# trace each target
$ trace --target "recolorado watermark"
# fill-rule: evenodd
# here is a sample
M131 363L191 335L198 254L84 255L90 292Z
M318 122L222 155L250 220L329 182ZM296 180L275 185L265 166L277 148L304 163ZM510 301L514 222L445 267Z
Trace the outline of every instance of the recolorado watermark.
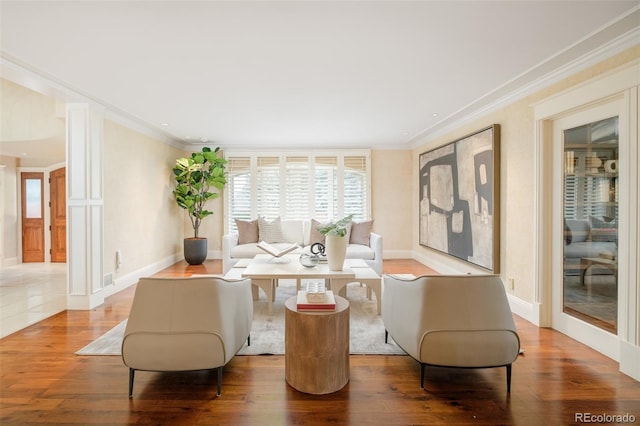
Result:
M636 416L632 414L628 413L622 414L609 414L605 413L597 414L596 413L584 413L574 413L574 419L575 423L619 423L617 424L626 423L631 424L636 422Z

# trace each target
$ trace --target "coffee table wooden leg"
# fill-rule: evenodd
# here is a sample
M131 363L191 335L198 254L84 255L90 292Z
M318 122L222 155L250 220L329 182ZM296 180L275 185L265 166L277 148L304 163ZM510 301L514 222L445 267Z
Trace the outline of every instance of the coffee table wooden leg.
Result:
M271 315L272 313L272 308L275 295L275 284L273 279L253 279L252 284L262 289L265 293L267 301L268 307L268 314Z
M363 279L362 281L367 287L367 292L369 296L369 300L371 300L371 292L375 293L376 297L377 307L377 312L379 316L381 313L381 279Z

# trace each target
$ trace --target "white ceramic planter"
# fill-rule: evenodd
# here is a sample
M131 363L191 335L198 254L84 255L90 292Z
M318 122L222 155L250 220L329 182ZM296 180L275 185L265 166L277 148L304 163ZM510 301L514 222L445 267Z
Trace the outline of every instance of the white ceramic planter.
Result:
M334 271L342 271L346 254L348 242L347 237L341 237L326 235L325 245L326 253L329 270Z

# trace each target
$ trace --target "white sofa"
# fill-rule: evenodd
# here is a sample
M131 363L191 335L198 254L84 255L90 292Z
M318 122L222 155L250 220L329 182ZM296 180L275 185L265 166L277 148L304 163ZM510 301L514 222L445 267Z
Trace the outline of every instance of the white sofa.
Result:
M511 365L519 355L520 343L503 284L498 275L475 275L447 276L443 275L423 276L408 280L385 274L382 302L382 317L385 328L385 343L389 334L405 352L419 362L421 367L420 387L424 389L424 373L426 365L445 367L468 368L485 368L505 366L507 371L507 392L510 391Z
M187 371L217 369L217 395L221 395L222 369L248 341L253 319L253 305L250 280L230 281L214 277L199 277L195 278L141 278L138 282L122 343L122 360L129 369L129 397L132 397L135 371Z
M617 256L617 229L615 223L610 224L591 216L588 220L572 219L567 219L565 225L564 257L565 261L565 275L579 275L581 266L581 258L597 258L604 254L612 256ZM610 270L606 268L594 268L589 272L592 274L611 274Z
M308 251L315 233L311 228L312 220L281 220L280 225L284 241L274 242L268 242L273 246L281 249L289 246L293 243L297 243L301 247L292 253L300 254L304 251ZM241 259L253 258L256 254L264 254L264 251L257 247L257 241L239 244L239 233L230 233L223 236L222 243L222 253L223 273L225 274ZM369 245L350 242L347 248L346 259L363 259L378 275L382 275L382 235L371 232L368 239Z

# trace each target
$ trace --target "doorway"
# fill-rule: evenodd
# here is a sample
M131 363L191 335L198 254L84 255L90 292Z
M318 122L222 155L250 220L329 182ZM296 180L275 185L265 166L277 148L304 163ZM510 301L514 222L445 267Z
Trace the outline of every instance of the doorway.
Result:
M626 143L620 129L624 114L624 106L621 99L607 101L553 120L553 139L554 155L557 159L554 174L554 186L559 186L553 201L553 246L560 248L554 251L552 301L552 327L582 341L605 342L617 337L619 326L619 308L620 292L618 274L620 258L618 244L619 214L619 191L624 175L618 173L620 149Z
M58 263L66 263L66 168L64 167L54 170L50 174L50 210L51 256L51 262Z
M44 173L40 172L23 172L21 175L21 209L22 263L39 262L44 262L45 258L44 237Z

